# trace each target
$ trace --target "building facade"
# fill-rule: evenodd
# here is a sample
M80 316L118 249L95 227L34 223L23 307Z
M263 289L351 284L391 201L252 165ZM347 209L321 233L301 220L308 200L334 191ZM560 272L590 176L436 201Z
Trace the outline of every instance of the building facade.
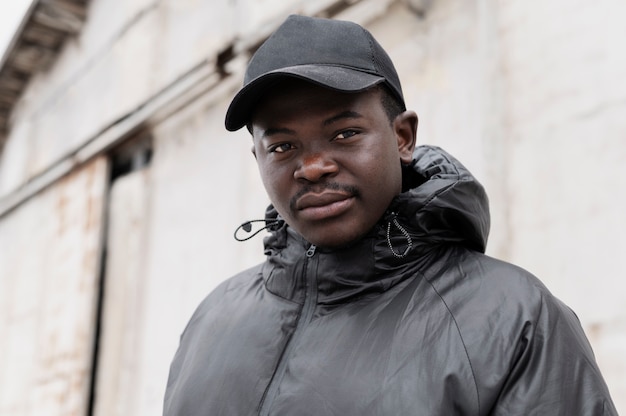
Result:
M0 64L0 415L160 415L169 365L187 320L201 299L216 285L238 271L262 260L262 237L241 244L232 238L234 229L245 220L262 218L268 201L260 181L247 132L228 133L222 125L226 107L241 84L246 62L257 47L291 12L351 20L366 26L389 52L402 79L407 105L419 114L418 142L442 146L462 161L485 186L491 199L492 231L487 253L527 268L579 314L619 410L626 412L626 309L622 301L626 288L621 258L626 251L626 131L626 55L621 44L626 35L623 1L507 0L35 0Z

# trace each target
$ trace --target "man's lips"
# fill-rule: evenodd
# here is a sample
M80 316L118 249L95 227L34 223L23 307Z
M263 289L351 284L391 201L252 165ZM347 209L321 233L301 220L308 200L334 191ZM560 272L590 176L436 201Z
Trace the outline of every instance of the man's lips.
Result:
M348 193L333 191L325 191L321 193L307 193L297 199L295 206L301 216L310 220L320 220L340 215L346 211L351 207L354 200L354 196Z
M296 205L296 209L301 210L309 208L313 208L320 207L332 204L352 197L352 195L341 192L332 191L332 192L327 191L322 193L308 193L302 196L297 200Z

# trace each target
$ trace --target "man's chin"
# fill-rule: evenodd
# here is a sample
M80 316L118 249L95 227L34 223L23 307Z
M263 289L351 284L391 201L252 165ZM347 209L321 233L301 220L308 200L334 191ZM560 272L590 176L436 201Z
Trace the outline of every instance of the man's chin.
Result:
M338 250L348 248L360 241L366 233L345 232L340 229L328 227L330 228L323 233L319 233L319 229L315 232L301 234L305 240L306 240L317 247L324 250Z

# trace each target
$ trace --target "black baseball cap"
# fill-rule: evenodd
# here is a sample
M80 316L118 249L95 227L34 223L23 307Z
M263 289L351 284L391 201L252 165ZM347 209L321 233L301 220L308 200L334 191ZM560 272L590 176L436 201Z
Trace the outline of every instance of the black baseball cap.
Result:
M226 113L225 124L228 131L236 131L248 123L259 100L278 80L286 77L299 78L330 89L345 92L360 92L379 84L385 85L404 107L404 100L399 78L391 60L382 47L366 29L352 22L295 15L291 15L260 47L255 53L248 64L242 89L235 95Z

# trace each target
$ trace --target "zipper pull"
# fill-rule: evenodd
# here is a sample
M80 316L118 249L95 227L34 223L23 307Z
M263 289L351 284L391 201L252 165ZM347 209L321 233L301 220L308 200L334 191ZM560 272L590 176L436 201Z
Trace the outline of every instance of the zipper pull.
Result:
M309 258L313 257L315 254L316 250L316 246L312 244L308 249L306 252L306 256Z

